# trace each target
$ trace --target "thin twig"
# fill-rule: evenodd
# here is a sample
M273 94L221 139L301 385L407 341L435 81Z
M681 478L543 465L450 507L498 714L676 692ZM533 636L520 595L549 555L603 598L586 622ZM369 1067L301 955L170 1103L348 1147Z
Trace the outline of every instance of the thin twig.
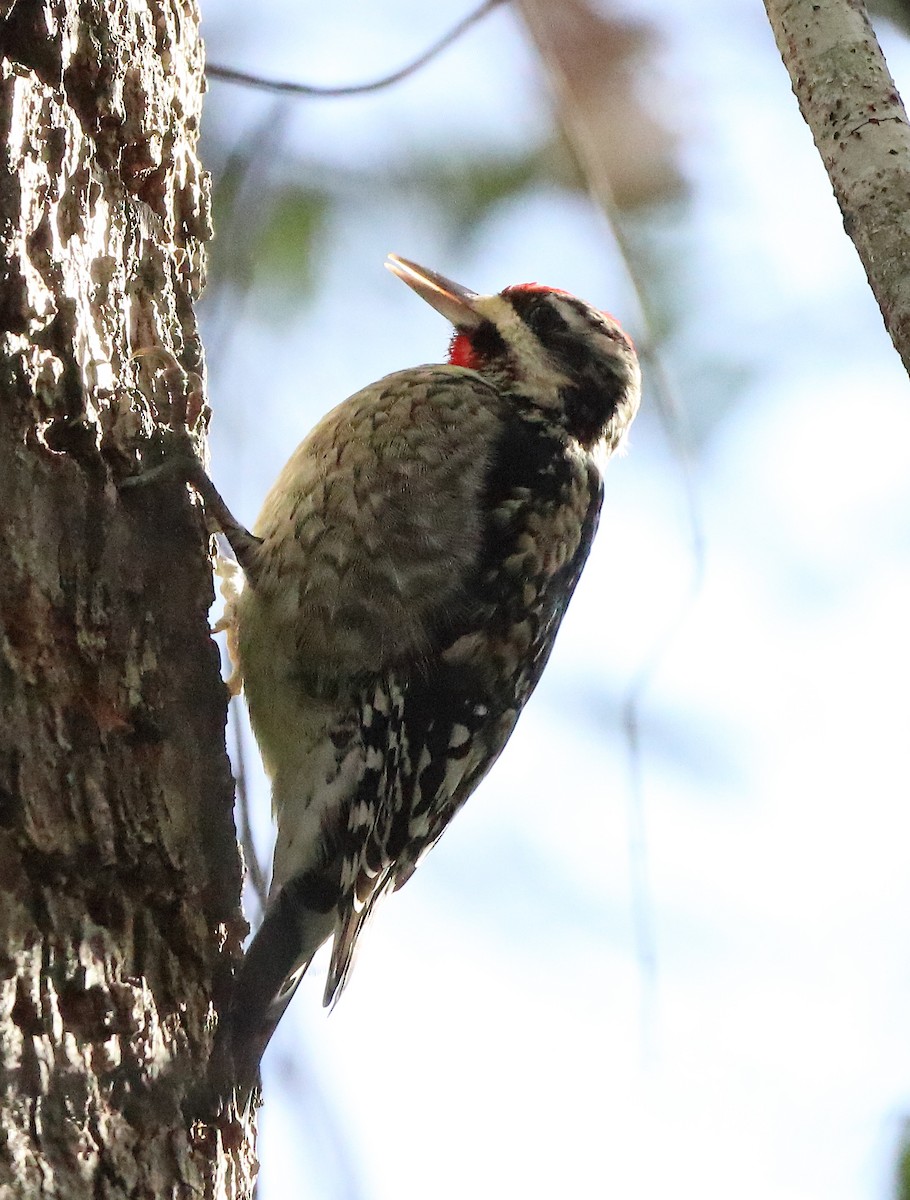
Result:
M306 1044L299 1038L292 1053L276 1059L274 1073L280 1080L282 1088L289 1096L293 1096L301 1126L308 1131L319 1151L320 1162L326 1174L331 1173L332 1185L327 1191L343 1200L367 1200L367 1185L362 1182L358 1159L354 1151L349 1124L335 1107L331 1096L324 1086L317 1067L309 1058Z
M656 671L702 589L705 572L705 546L702 521L695 487L693 466L677 390L652 333L657 326L648 289L636 265L636 257L613 196L612 185L598 137L585 119L585 110L552 40L553 11L541 0L521 0L520 9L552 83L565 131L574 149L592 195L605 216L624 265L647 340L640 353L646 369L646 380L679 467L690 529L692 572L689 587L629 688L623 706L622 722L628 749L630 782L629 801L629 852L635 941L643 985L643 1045L645 1050L657 977L657 953L654 915L651 910L640 733L640 710Z
M235 714L233 722L235 773L239 841L242 847L250 882L264 914L267 903L267 889L264 871L260 865L252 833L250 810L245 767L245 755L240 721Z
M272 173L285 159L284 147L292 101L283 97L267 105L261 117L233 147L225 163L213 177L213 199L218 225L219 258L214 259L211 277L205 293L206 356L210 363L219 365L222 370L256 275L255 249L262 230L273 216L269 198L273 193Z
M209 77L264 90L302 96L325 97L345 97L378 91L397 83L418 71L452 44L491 11L509 0L485 0L482 4L455 25L425 51L405 66L377 79L359 84L332 86L315 85L289 81L270 80L253 74L215 64L209 64L206 72Z

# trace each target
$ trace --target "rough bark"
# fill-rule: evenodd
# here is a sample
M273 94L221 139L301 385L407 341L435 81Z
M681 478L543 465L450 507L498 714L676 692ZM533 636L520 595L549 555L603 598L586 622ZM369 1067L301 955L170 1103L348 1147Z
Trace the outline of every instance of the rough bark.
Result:
M845 228L855 245L891 337L906 369L910 372L910 269L910 124L861 0L764 0L769 19L804 118L811 131L843 215Z
M204 239L209 235L207 181L196 156L203 62L195 0L8 0L0 5L0 711L0 1194L4 1197L233 1197L247 1194L252 1168L250 1147L196 1121L194 1090L208 1055L215 1003L224 992L243 927L239 912L240 869L232 823L232 784L224 744L226 697L206 616L212 593L208 541L198 508L180 485L121 493L116 486L167 416L174 381L133 351L167 346L189 372L205 375L192 305L204 281Z

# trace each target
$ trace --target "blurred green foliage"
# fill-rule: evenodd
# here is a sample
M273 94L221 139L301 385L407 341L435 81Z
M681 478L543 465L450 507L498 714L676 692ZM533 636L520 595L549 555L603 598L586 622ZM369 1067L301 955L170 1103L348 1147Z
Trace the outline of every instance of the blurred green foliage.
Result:
M254 253L258 269L270 276L275 284L308 293L314 285L312 244L324 231L331 205L329 195L300 185L283 188L269 196L269 217L263 224L255 241Z
M263 180L258 148L248 146L230 158L216 180L212 201L216 237L211 248L212 284L244 289L256 279L280 290L288 302L297 308L311 300L317 282L316 273L330 229L345 206L362 207L367 197L375 204L404 202L436 210L454 242L465 245L498 205L545 186L578 190L585 186L567 149L560 140L512 156L494 152L408 158L406 170L345 170L314 162L298 163L299 180Z
M462 244L480 229L496 206L542 187L556 186L570 191L582 191L585 184L564 141L560 138L518 154L506 155L500 153L480 156L467 154L454 158L450 156L428 159L411 164L406 185L422 193L426 201L438 208L450 227L451 236Z

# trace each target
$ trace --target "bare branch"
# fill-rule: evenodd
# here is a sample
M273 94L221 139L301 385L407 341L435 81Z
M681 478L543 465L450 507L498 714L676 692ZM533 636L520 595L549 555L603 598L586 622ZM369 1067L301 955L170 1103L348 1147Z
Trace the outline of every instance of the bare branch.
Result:
M265 90L302 96L323 97L344 97L378 91L395 84L415 73L440 54L496 7L509 0L485 0L482 4L445 33L441 38L411 62L391 73L374 80L359 84L332 86L313 85L289 81L270 80L245 72L213 64L207 66L207 76L225 81Z
M705 572L705 547L702 522L682 412L673 377L664 364L654 331L657 327L648 290L637 264L635 251L625 231L614 193L613 174L619 161L604 134L602 104L584 95L589 84L571 57L572 42L561 23L571 20L573 14L562 6L554 6L546 0L519 0L519 7L549 77L562 126L574 150L593 197L606 216L633 291L645 337L639 350L649 387L680 470L690 527L692 566L691 579L647 659L628 689L622 708L630 775L629 810L629 853L636 945L642 980L642 1043L646 1050L657 978L657 949L654 916L651 910L640 733L640 709L656 672L701 591ZM576 15L585 16L583 4Z
M906 268L910 238L910 124L861 0L828 0L822 5L811 0L764 0L767 14L804 118L811 131L843 214L845 229L856 247L889 333L906 369L910 372L910 274Z
M686 437L683 433L683 416L675 384L660 355L654 331L658 324L645 282L637 268L636 255L625 230L615 198L611 170L616 158L601 136L600 115L579 95L582 82L565 57L567 41L561 37L560 22L566 19L566 10L545 0L519 0L519 8L548 75L562 126L572 146L593 198L607 218L612 236L620 253L634 294L645 336L639 352L643 362L650 367L649 382L656 395L659 412L669 441L676 451L688 510L696 582L703 574L704 542Z
M241 724L235 710L233 722L234 744L234 766L237 800L236 807L238 819L238 839L241 845L250 882L260 907L260 915L265 912L268 894L265 872L259 861L251 826L249 798L245 765L245 752Z

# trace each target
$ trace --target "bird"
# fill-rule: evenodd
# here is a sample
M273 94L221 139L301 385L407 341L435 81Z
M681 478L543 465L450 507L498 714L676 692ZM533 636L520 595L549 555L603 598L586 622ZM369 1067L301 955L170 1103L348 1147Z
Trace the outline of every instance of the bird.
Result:
M271 791L277 836L267 910L240 966L224 1026L239 1095L257 1087L261 1057L315 952L332 941L323 1003L331 1007L346 987L359 937L381 898L404 885L499 757L545 667L595 534L603 498L602 467L622 443L640 404L641 376L634 345L614 318L565 291L528 282L483 296L403 257L390 254L386 266L454 327L447 361L396 371L349 397L325 416L296 449L269 493L251 534L235 521L201 468L193 479L233 547L245 579L224 618Z

